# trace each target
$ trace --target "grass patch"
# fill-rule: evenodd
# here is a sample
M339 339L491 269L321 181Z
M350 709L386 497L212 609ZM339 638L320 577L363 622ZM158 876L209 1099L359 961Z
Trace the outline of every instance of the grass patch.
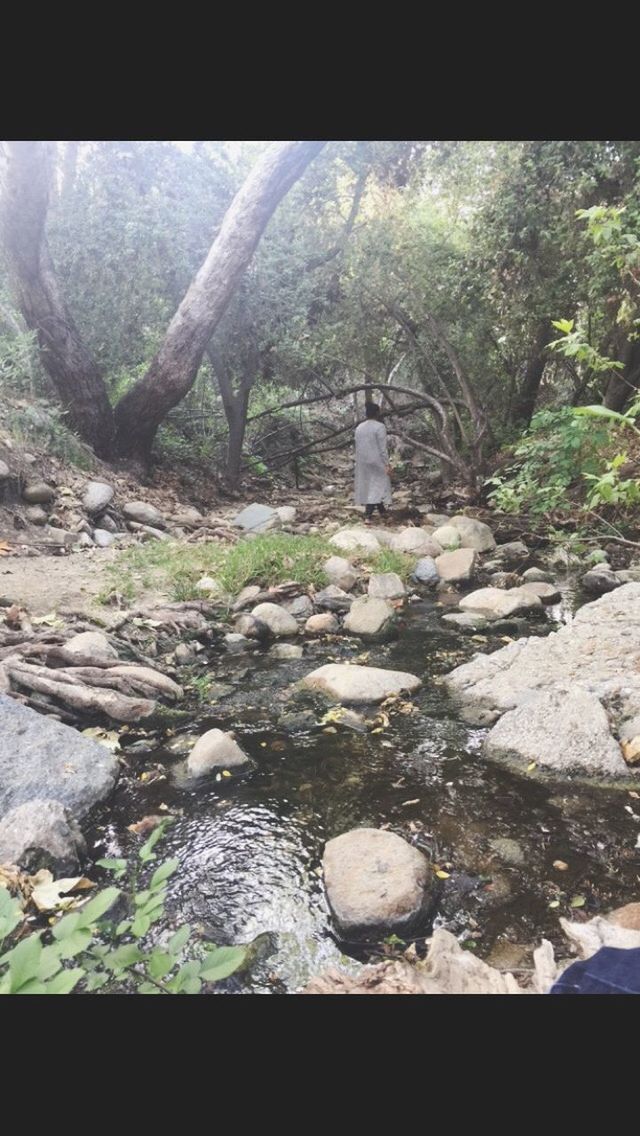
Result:
M372 568L374 573L395 573L405 582L409 579L415 567L417 556L394 551L385 548L373 557L368 557L366 563Z

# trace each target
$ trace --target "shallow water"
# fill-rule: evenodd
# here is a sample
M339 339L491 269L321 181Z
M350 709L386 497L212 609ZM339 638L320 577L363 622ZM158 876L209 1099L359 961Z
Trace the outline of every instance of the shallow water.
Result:
M258 939L255 962L247 974L221 985L228 992L281 993L300 989L311 976L337 962L354 968L390 949L381 943L337 944L321 884L321 859L325 841L355 827L385 825L423 849L450 877L441 883L435 923L453 931L480 956L511 963L521 945L537 944L542 935L561 945L558 914L584 918L637 898L640 804L623 791L605 791L564 782L555 785L535 783L485 761L480 753L485 732L462 723L442 684L442 675L477 651L497 650L505 641L498 636L468 636L446 626L439 618L448 608L428 598L404 612L399 637L391 644L367 646L352 638L306 644L303 660L278 661L265 654L234 656L212 652L210 663L218 682L214 705L201 707L189 731L197 735L214 726L235 730L239 743L256 760L257 770L245 779L209 779L187 787L174 775L181 759L166 748L143 752L124 751L129 770L91 833L95 856L131 855L140 842L127 831L127 825L165 806L178 815L159 847L162 857L177 856L181 866L171 882L167 926L190 921L215 943L247 943ZM335 728L295 734L276 721L280 714L298 709L288 702L290 685L326 660L364 656L373 665L408 670L424 679L424 687L414 698L415 712L395 715L379 734ZM566 584L562 603L548 610L543 622L530 622L527 634L544 634L568 619L581 598ZM489 842L506 837L518 843L522 863L505 862ZM568 871L554 869L554 860L567 862ZM586 900L581 909L570 907L577 896ZM179 734L167 744L180 745Z

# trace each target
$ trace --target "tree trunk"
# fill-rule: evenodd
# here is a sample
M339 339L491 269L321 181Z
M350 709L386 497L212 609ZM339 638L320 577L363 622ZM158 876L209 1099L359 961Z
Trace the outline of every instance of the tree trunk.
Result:
M238 485L242 459L242 451L246 429L250 393L257 374L257 363L251 374L244 376L238 389L234 390L232 378L223 357L211 343L207 349L207 354L213 367L222 399L228 430L227 457L224 477L233 489Z
M277 205L323 147L325 142L274 142L251 173L232 203L204 263L193 281L169 326L164 342L145 375L122 399L115 410L117 432L116 447L121 456L148 458L157 428L171 409L181 401L193 385L207 345L230 300Z
M552 325L548 319L544 319L539 324L537 329L533 348L528 361L523 381L512 404L510 418L513 424L529 426L531 419L533 415L546 362L545 351L548 344L552 338Z
M631 397L637 393L640 382L640 341L630 343L626 341L620 354L620 361L624 363L624 371L613 373L609 381L603 404L607 408L622 413Z
M4 143L5 184L0 213L0 223L16 301L28 327L37 332L43 364L56 388L67 411L70 423L101 457L109 456L114 432L113 413L100 370L86 349L58 286L45 234L45 224L50 188L50 156L48 143L40 141L9 141Z

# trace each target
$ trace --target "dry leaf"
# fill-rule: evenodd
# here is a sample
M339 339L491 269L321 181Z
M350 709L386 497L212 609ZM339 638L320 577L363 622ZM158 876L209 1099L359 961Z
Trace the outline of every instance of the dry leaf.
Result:
M88 901L88 897L72 893L82 892L95 886L93 882L84 877L66 878L55 880L50 872L44 870L36 874L40 879L33 890L31 898L38 910L44 912L62 910L67 910L81 906Z
M554 868L560 871L564 871L568 870L568 864L561 860L557 860L552 863Z
M146 835L151 832L163 821L163 817L156 815L149 815L144 817L139 821L127 826L128 830L137 835ZM165 804L164 809L168 808ZM161 804L160 808L164 807Z
M630 765L636 765L640 760L640 735L636 735L631 741L622 743L621 746L625 761Z

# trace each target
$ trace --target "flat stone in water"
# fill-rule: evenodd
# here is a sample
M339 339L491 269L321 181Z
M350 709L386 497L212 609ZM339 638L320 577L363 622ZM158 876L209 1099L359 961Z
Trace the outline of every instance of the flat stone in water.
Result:
M361 704L378 702L391 695L406 691L413 694L422 684L420 679L410 673L356 665L340 664L326 664L307 675L302 681L304 686L321 692L338 702Z

